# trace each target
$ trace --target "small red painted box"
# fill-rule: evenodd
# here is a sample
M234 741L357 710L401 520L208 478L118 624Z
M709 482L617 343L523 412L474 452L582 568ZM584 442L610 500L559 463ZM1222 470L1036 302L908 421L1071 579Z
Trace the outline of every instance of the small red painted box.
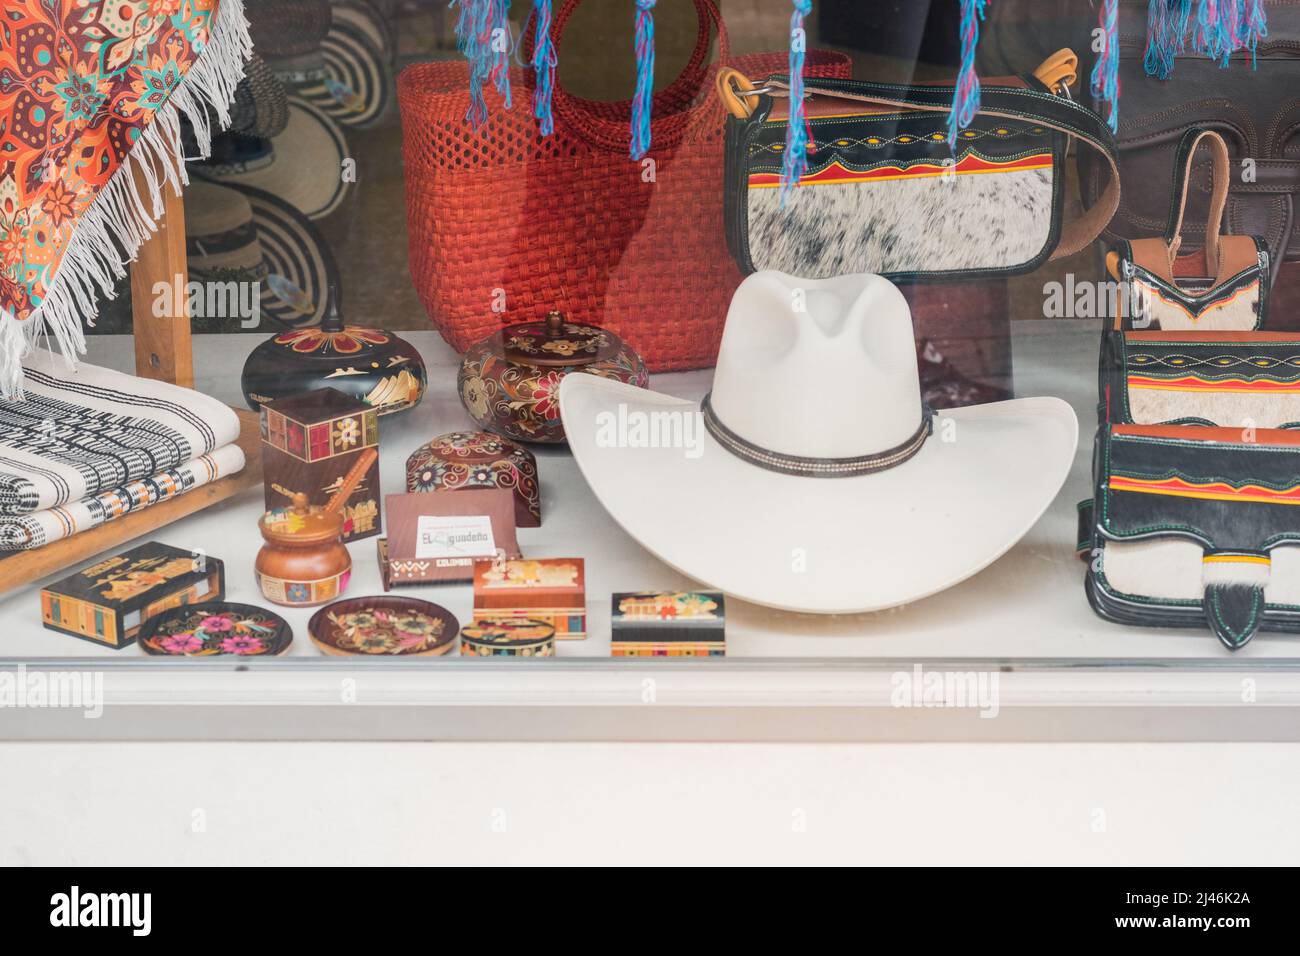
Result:
M580 640L586 637L585 569L583 559L577 558L512 559L475 561L473 613L475 620L508 617L517 617L541 621L555 627L555 640Z
M295 493L306 494L307 504L324 507L361 459L370 459L363 476L343 506L344 524L342 538L344 543L381 533L380 484L377 450L379 433L377 410L333 388L321 388L264 404L261 414L266 511L291 507Z

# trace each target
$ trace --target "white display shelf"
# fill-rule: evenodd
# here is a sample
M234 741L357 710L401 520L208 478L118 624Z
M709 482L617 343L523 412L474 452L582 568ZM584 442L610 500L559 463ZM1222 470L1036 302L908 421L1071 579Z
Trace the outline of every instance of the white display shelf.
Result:
M283 659L260 661L151 659L134 647L115 651L45 630L40 624L37 585L0 598L0 670L102 672L106 712L93 721L74 711L0 707L0 738L655 739L1300 739L1300 636L1261 632L1244 650L1230 655L1207 631L1138 629L1109 624L1094 616L1083 595L1083 566L1073 554L1076 501L1089 496L1089 467L1095 419L1098 330L1095 323L1015 323L1015 377L1018 395L1057 394L1079 414L1081 441L1072 475L1049 511L1020 543L993 566L947 592L890 612L829 617L778 612L728 600L726 660L646 661L608 659L610 593L690 584L628 538L597 503L565 448L537 448L544 524L518 533L527 556L581 556L587 561L588 640L559 642L557 659L522 662L426 658L395 662L321 657L306 635L309 611L280 610L295 630L294 647ZM386 492L402 491L406 455L437 434L472 426L455 393L457 357L433 332L405 333L429 363L430 390L417 410L381 420L381 479ZM226 562L228 600L265 605L252 577L263 497L253 491L168 526L152 537L186 549L200 549ZM972 708L895 708L892 688L919 663L926 669L998 674L1000 711L995 719L980 718ZM197 388L240 405L239 371L257 336L196 336ZM355 569L347 596L381 592L373 538L350 544ZM465 622L472 602L469 585L440 585L401 590L444 605ZM93 337L91 360L127 370L134 360L129 337ZM653 388L685 397L703 397L711 372L653 375ZM356 689L356 703L339 703L345 687Z

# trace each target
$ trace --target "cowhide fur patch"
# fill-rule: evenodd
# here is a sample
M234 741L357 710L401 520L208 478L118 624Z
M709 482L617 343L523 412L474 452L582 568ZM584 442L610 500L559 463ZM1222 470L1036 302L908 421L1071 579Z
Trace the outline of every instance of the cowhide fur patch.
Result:
M1133 280L1133 289L1140 321L1134 320L1134 327L1174 331L1202 330L1211 331L1253 331L1259 323L1260 282L1256 281L1242 287L1221 301L1209 303L1191 308L1163 293L1161 288L1135 276Z
M1104 573L1111 588L1124 594L1170 600L1199 600L1203 598L1206 579L1203 545L1189 539L1167 537L1129 541L1106 541L1101 558ZM1265 587L1265 599L1270 604L1294 605L1300 602L1300 546L1280 545L1269 550L1272 563Z
M1010 268L1030 261L1040 254L1049 240L1053 213L1053 176L1051 168L984 174L920 178L871 183L810 185L797 188L782 209L777 188L748 189L749 251L755 270L773 269L807 278L823 278L858 272L886 273L929 272Z
M1127 405L1134 424L1158 424L1188 419L1199 419L1227 427L1243 427L1276 428L1300 422L1300 394L1276 394L1237 392L1181 391L1169 388L1154 389L1129 387Z

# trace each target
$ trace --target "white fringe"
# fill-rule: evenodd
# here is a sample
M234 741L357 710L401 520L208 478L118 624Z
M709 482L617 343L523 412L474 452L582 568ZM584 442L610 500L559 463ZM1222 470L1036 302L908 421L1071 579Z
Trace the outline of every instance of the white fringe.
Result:
M197 51L195 62L108 182L77 222L45 298L28 319L20 322L9 310L0 310L0 396L7 399L23 396L22 360L42 338L53 337L70 368L75 366L75 356L87 352L81 319L91 326L98 313L97 290L109 298L142 244L155 230L163 209L162 187L169 186L178 197L188 180L180 135L182 114L191 122L202 158L211 154L211 132L208 108L215 112L221 129L230 123L229 105L253 49L241 0L220 0L206 47ZM136 181L139 173L146 190Z

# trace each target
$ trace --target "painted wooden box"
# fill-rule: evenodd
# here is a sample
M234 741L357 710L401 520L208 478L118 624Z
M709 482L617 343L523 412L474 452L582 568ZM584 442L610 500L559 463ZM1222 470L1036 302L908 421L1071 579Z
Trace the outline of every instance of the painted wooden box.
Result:
M134 643L142 625L153 617L183 605L223 600L225 585L223 561L157 542L148 542L116 556L102 560L41 590L40 597L44 627L116 649Z
M725 655L725 603L722 593L706 591L653 591L647 592L615 593L612 597L611 618L611 655L634 657L688 657Z
M473 612L474 620L513 617L540 621L555 627L555 640L580 640L586 638L585 566L582 558L522 558L514 560L480 560L475 562Z
M264 404L261 414L266 510L291 507L295 492L307 495L307 504L324 507L363 453L378 446L378 411L334 388L320 388ZM379 467L377 455L343 507L344 525L342 540L347 542L378 534L382 531Z

